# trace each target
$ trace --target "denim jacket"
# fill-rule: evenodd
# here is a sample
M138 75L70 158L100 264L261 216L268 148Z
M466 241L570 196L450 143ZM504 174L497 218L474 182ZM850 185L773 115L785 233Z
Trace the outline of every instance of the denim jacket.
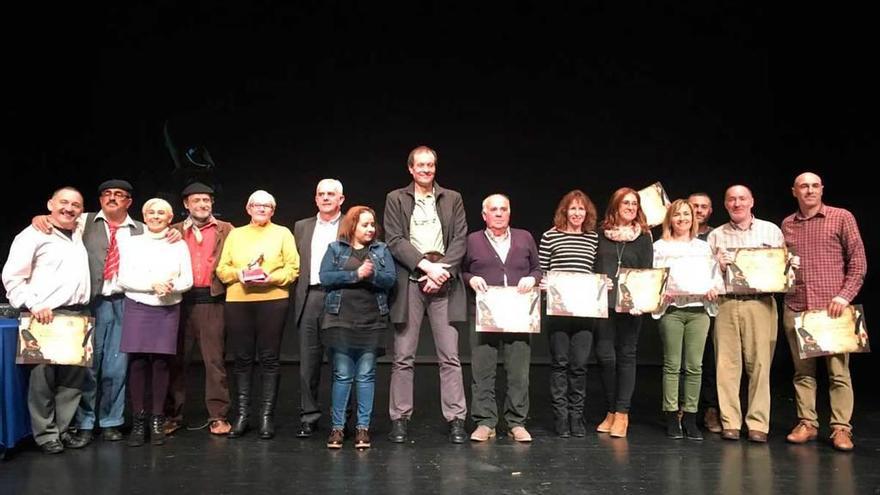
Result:
M354 284L358 282L357 270L344 270L343 268L352 254L352 247L347 241L339 240L330 244L322 260L320 268L320 281L326 292L325 303L325 312L332 314L339 314L342 294L341 289L348 285ZM374 266L373 274L365 280L370 283L376 296L380 314L384 315L389 312L388 299L389 293L396 283L396 267L391 253L384 242L375 241L369 245L368 254Z

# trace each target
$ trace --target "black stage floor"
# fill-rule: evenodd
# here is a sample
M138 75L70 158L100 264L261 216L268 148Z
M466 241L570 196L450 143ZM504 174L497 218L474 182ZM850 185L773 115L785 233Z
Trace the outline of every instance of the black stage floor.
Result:
M123 442L110 443L99 440L85 449L48 457L26 444L0 465L0 494L198 494L361 493L370 494L457 493L592 493L799 494L880 494L880 399L871 396L871 381L856 384L857 409L854 417L856 450L851 453L834 452L825 440L802 446L786 444L784 438L795 419L790 380L774 377L773 424L768 445L724 441L708 432L705 442L666 439L660 417L660 367L640 367L628 439L611 439L606 435L589 433L586 438L559 439L553 435L548 396L548 366L533 366L531 378L531 418L528 425L535 442L523 446L503 437L485 444L452 445L446 441L446 428L439 411L437 368L433 365L418 365L416 379L416 407L409 444L392 444L385 438L390 426L387 410L389 364L379 365L373 448L359 453L349 440L340 452L325 448L327 420L322 418L320 433L308 440L297 439L298 373L296 365L284 366L278 434L273 441L261 441L252 432L244 438L232 440L210 436L206 430L181 431L163 447L128 448ZM590 368L587 417L593 427L603 416L596 369ZM190 423L202 422L205 413L197 399L189 403ZM200 397L200 367L193 367L192 398ZM819 412L827 419L827 404ZM826 424L820 436L828 436Z

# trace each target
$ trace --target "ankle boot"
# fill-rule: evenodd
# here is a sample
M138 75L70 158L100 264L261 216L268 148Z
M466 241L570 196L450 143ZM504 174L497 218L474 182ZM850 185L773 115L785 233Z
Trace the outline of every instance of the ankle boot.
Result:
M666 422L666 433L668 438L673 439L683 439L682 425L679 420L677 411L665 411L664 414Z
M275 436L274 417L274 412L279 386L279 381L280 375L276 373L274 374L263 374L262 395L262 407L259 426L259 437L262 439L271 439Z
M611 437L622 438L627 437L628 423L628 413L619 413L614 413L613 423L609 432Z
M151 419L151 433L150 431L152 445L163 445L165 442L165 432L164 434L165 417L162 415L153 415Z
M696 413L683 412L682 425L685 437L690 440L703 440L702 434L697 425L696 418Z
M140 411L133 416L133 423L131 431L126 444L131 447L137 447L141 446L145 443L146 429L145 427L147 415L145 411Z
M555 430L557 434L560 438L569 438L571 435L571 428L569 422L569 418L567 414L564 416L557 416L555 419Z
M596 428L596 432L609 433L614 423L615 413L611 412L607 412L605 418Z
M250 403L251 381L251 373L250 371L243 373L236 373L234 376L236 384L237 394L237 415L233 422L232 429L227 435L230 438L237 438L243 436L249 427Z
M585 426L583 416L577 413L571 413L570 418L570 429L572 436L577 437L584 437L586 434Z

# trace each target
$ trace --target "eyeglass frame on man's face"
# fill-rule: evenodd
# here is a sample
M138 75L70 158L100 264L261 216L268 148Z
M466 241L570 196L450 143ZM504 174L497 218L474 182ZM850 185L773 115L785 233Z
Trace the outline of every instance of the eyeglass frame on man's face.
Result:
M130 194L124 191L118 190L112 190L108 189L101 192L100 196L108 198L113 197L117 199L127 199L132 198Z

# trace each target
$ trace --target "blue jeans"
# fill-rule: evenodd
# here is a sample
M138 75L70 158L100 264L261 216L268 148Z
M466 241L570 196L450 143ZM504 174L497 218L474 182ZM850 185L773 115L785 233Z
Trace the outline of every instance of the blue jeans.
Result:
M331 427L340 429L344 427L346 418L346 409L351 391L353 381L357 383L357 427L364 428L369 428L372 413L375 387L376 359L376 354L374 350L354 349L344 349L334 348L331 353L333 366L333 381L331 389Z
M76 416L76 424L81 429L93 429L97 421L102 428L117 427L124 424L125 392L127 365L127 355L119 351L122 335L122 328L124 297L117 296L112 298L98 296L92 305L92 313L95 317L93 364L87 371L82 388L82 397ZM99 381L101 393L100 404L96 404Z

